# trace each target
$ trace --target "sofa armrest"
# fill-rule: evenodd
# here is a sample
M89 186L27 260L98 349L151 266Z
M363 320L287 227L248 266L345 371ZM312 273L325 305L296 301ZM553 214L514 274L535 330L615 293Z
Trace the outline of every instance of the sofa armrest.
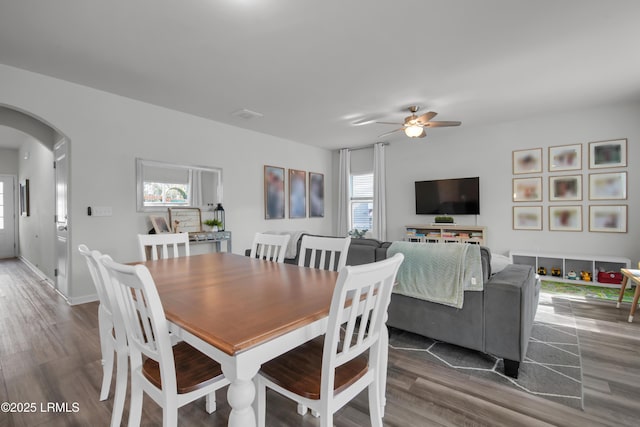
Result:
M485 348L485 352L504 358L516 361L524 361L536 311L538 294L536 290L536 275L532 266L511 264L491 278L484 286Z

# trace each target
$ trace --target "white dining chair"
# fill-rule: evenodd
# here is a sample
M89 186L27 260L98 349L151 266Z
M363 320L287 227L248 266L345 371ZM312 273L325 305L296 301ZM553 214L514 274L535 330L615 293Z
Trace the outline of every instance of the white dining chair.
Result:
M159 234L138 234L139 251L141 259L144 261L150 260L148 254L150 254L151 260L157 260L160 258L179 257L179 248L182 247L186 257L190 255L189 237L188 233L161 233Z
M318 268L328 270L339 271L345 266L349 247L351 241L351 237L339 238L303 235L301 245L299 252L299 258L298 265Z
M257 406L258 426L265 427L267 387L320 413L320 425L324 427L333 426L333 414L366 388L368 388L370 418L372 426L382 426L382 372L386 372L386 360L383 356L380 337L386 333L385 320L397 272L404 258L403 254L397 254L387 260L356 266L347 266L340 271L331 303L326 334L310 341L262 365L257 378Z
M220 364L183 341L173 346L169 332L169 323L166 318L154 281L148 269L143 265L124 265L115 262L104 255L101 260L108 273L114 288L115 317L120 316L125 326L128 341L131 367L131 396L129 416L129 426L139 426L141 421L143 397L144 392L163 408L163 426L177 426L178 408L207 395L206 409L209 414L216 410L215 391L229 384L228 380L223 376Z
M99 298L98 315L100 341L102 356L103 377L100 395L101 402L108 398L113 373L114 355L116 356L116 386L111 421L111 427L120 426L125 401L128 372L128 359L129 355L124 324L114 316L111 301L112 288L108 275L99 259L102 255L98 250L91 251L86 245L82 244L78 247L79 252L85 257L91 277L94 283Z
M271 261L275 261L279 263L283 263L290 238L289 234L278 235L262 233L256 233L254 237L250 253L250 257L253 258L259 257L261 259L265 259Z

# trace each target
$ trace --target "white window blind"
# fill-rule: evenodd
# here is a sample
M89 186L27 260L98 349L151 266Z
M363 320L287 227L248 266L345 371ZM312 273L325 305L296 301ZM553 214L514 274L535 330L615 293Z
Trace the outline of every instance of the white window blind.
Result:
M372 215L373 209L373 174L369 173L370 174L351 175L350 195L351 215L351 229L366 230L371 230L373 217Z

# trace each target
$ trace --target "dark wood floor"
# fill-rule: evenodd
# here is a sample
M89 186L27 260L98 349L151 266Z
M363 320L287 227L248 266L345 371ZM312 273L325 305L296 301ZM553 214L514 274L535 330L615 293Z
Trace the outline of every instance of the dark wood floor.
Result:
M391 351L390 355L385 426L589 426L593 425L636 426L640 417L640 318L633 324L627 323L628 305L617 311L613 302L573 301L572 305L577 321L583 361L585 411L575 410L484 380L467 376L459 372L419 362L404 353ZM16 260L0 260L0 402L35 403L38 409L32 413L0 413L0 426L107 426L110 418L112 398L104 402L98 401L101 373L96 303L70 307L47 285ZM226 426L229 410L224 390L218 393L218 410L210 416L204 411L204 399L180 409L180 424L191 426ZM299 417L292 402L270 392L268 399L268 426L317 426L319 421L309 416ZM352 427L369 425L366 392L338 413L334 420L336 426ZM153 426L161 423L161 410L146 397L143 409L143 425ZM48 402L68 404L70 413L43 412L41 405ZM125 426L129 404L125 408ZM73 413L75 401L79 410Z

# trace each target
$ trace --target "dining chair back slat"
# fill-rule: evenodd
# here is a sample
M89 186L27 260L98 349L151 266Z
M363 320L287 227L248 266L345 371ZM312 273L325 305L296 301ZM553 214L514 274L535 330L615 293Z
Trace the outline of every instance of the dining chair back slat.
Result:
M264 259L280 263L284 262L287 248L290 238L289 234L278 235L265 233L256 233L252 245L250 253L250 257Z
M300 248L298 265L335 271L339 271L345 266L349 247L351 241L351 237L340 238L303 235Z
M188 233L162 233L160 234L138 234L139 253L142 261L153 260L163 259L171 257L174 258L180 256L180 249L181 247L185 257L190 255L189 237Z

